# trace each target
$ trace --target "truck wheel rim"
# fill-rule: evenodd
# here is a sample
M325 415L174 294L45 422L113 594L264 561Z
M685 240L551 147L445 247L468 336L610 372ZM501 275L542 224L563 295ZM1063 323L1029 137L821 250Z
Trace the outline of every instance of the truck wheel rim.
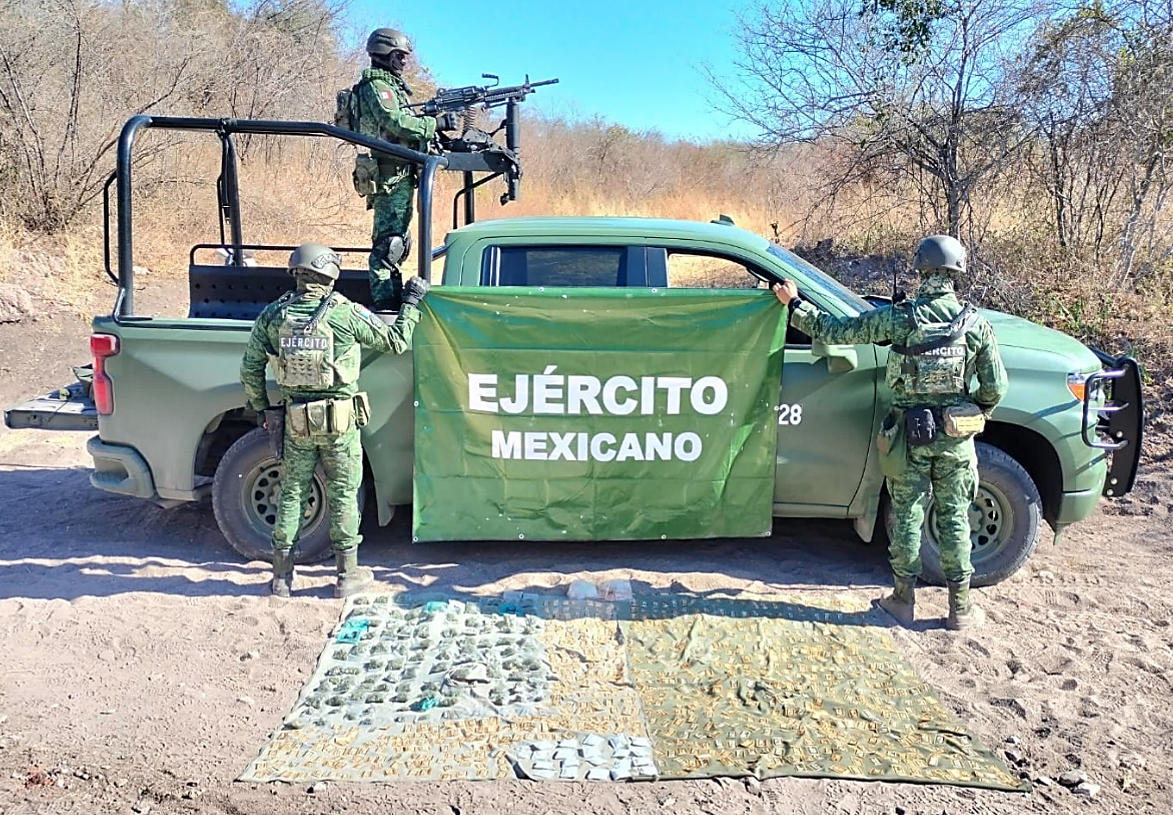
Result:
M971 559L975 564L994 556L1007 544L1014 520L1010 502L1001 491L983 483L979 485L976 498L971 504L967 513L970 527L972 548ZM934 502L926 529L927 535L932 546L939 552L940 548L937 529L937 515Z
M269 539L271 536L280 502L281 491L279 467L275 461L269 461L255 468L245 477L250 485L245 508L249 521L257 531ZM321 515L323 487L316 472L310 484L310 496L302 526L301 537L305 537L319 522Z

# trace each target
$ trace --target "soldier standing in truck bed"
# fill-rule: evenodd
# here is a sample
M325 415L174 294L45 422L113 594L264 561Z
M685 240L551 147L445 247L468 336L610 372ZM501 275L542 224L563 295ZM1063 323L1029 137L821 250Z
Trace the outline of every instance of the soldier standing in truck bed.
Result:
M378 28L369 35L367 49L371 64L347 97L349 109L345 114L348 126L359 133L424 152L436 133L457 129L460 119L456 113L445 112L436 117L414 115L408 108L410 91L402 75L412 52L411 42L404 33L388 28ZM359 154L354 173L355 191L367 198L367 208L373 210L372 249L368 260L372 301L376 310L398 310L402 294L401 263L411 249L410 227L417 176L414 166L388 154Z

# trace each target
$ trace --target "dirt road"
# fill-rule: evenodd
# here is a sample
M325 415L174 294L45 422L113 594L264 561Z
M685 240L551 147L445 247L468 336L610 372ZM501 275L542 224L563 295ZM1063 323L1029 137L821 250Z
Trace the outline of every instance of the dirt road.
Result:
M933 619L897 636L899 647L956 712L989 746L1009 749L1032 779L1081 768L1099 789L1091 803L1056 784L1027 795L897 784L785 779L750 785L730 780L627 784L435 783L375 787L251 785L233 781L292 705L337 617L341 602L331 598L328 567L309 568L300 597L283 603L264 596L266 563L241 563L224 542L206 505L167 510L98 492L87 481L84 435L4 430L0 442L0 645L0 812L174 813L430 812L604 813L632 812L927 813L1116 812L1169 812L1173 805L1173 653L1169 476L1146 472L1125 516L1101 514L1072 530L1059 548L1046 543L1016 579L979 593L991 623L978 632L955 637L942 629L943 591L922 592L922 608ZM873 595L885 578L884 552L858 543L846 522L779 522L773 539L675 545L410 545L405 520L370 530L362 555L386 584L494 593L509 589L554 590L575 578L629 577L641 587L790 593L831 589Z

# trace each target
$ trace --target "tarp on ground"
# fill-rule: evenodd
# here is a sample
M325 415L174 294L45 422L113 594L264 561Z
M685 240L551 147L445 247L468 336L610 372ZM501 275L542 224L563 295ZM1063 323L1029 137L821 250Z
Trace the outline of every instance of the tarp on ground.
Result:
M349 599L318 663L294 707L240 778L249 781L391 781L524 778L542 781L613 781L754 776L803 776L952 784L1021 791L1030 787L975 738L896 649L880 613L859 595L819 595L705 597L677 594L636 595L631 602L611 603L529 592L483 597L450 592L428 596L364 595Z

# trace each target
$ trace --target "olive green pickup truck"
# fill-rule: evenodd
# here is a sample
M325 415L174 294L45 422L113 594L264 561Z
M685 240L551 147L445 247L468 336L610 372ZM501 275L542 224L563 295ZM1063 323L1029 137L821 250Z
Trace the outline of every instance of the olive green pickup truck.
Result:
M437 170L463 171L465 182L454 201L454 222L463 196L464 222L434 246L429 219L419 218L418 272L440 286L758 287L783 278L796 280L804 297L834 315L855 315L877 306L784 248L722 220L708 223L636 218L523 218L475 222L475 172L504 177L513 196L519 174L514 146L493 153L424 155L323 124L135 117L123 129L112 185L117 187L117 268L106 268L119 287L113 312L93 319L91 380L4 412L8 427L97 431L86 445L95 462L90 481L99 489L169 505L210 498L218 523L231 545L248 558L266 559L280 484L278 466L246 403L237 373L251 323L262 307L293 285L284 267L231 263L251 251L292 249L244 242L232 138L238 134L311 135L394 152L420 166L419 211L429 212ZM1132 358L1111 358L1061 333L1003 313L985 311L996 332L1009 375L1010 391L978 442L981 488L970 512L976 585L996 583L1020 569L1038 545L1044 521L1056 532L1089 516L1102 496L1119 496L1131 490L1140 454L1143 418L1140 375ZM788 329L778 410L773 502L775 517L849 518L862 540L870 541L886 514L885 492L873 441L887 407L884 347L826 345ZM190 312L179 320L135 313L130 172L135 135L150 126L204 132L224 142L220 189L221 240L192 247L189 268ZM367 472L366 506L383 524L412 499L414 401L412 355L369 355L363 361L360 386L370 394L373 416L362 432ZM321 480L317 481L299 551L300 560L318 559L329 551ZM338 287L345 295L368 304L364 249L351 249ZM923 537L927 578L941 580L931 511Z

